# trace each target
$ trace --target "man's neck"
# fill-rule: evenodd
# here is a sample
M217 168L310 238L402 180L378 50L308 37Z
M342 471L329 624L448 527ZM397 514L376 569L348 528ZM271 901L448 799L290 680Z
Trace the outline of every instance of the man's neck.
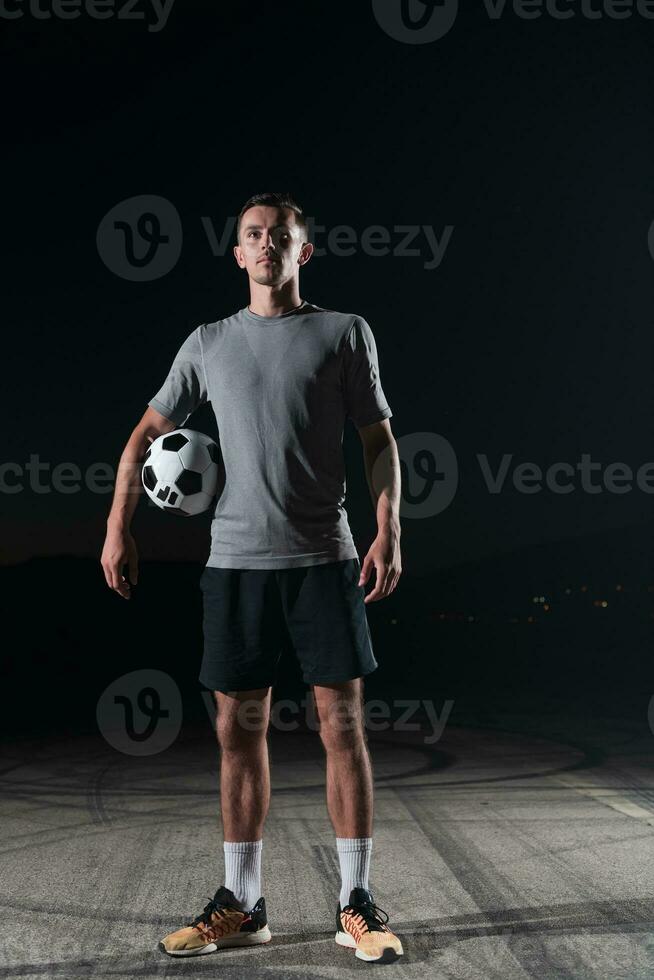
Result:
M300 296L297 285L293 284L295 288L276 291L269 288L261 289L251 289L249 308L252 313L266 317L272 317L279 316L292 311L302 305L303 301Z

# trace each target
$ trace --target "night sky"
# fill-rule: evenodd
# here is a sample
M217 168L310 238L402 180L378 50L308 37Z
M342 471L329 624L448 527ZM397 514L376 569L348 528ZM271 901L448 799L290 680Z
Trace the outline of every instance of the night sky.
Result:
M238 4L176 0L164 29L149 31L147 20L37 19L25 4L23 17L0 24L4 103L4 252L3 461L25 466L33 453L51 469L59 463L116 465L125 441L163 381L179 344L198 323L229 316L248 302L247 280L230 253L212 255L207 225L219 235L249 195L266 190L290 190L319 226L348 225L359 243L351 256L317 255L301 273L301 296L319 306L362 314L374 330L394 435L417 445L416 433L437 433L450 443L458 459L459 485L452 503L439 514L403 520L404 567L420 573L551 543L615 534L622 527L647 548L651 533L652 492L587 493L577 479L573 493L519 493L509 481L501 494L488 493L477 456L485 453L494 472L506 453L515 463L578 463L584 453L604 467L620 461L635 470L654 459L652 385L652 270L647 234L654 217L652 186L652 50L654 23L635 13L628 19L522 19L509 8L493 21L482 3L466 5L447 35L429 44L403 44L381 29L370 2ZM100 556L110 494L35 492L24 477L25 489L0 498L2 564L48 555ZM150 281L129 281L106 266L96 241L101 220L120 202L142 194L163 197L177 210L183 231L180 256L170 271ZM144 497L133 525L142 558L207 560L209 520L178 520L147 506ZM349 522L361 548L370 540L372 522L357 434L349 423L346 438ZM396 226L428 227L438 240L451 228L442 260L434 269L428 237L421 231L411 244L421 255L392 255L402 237ZM373 225L387 230L391 255L365 255L360 238ZM188 424L213 433L212 412L206 406Z

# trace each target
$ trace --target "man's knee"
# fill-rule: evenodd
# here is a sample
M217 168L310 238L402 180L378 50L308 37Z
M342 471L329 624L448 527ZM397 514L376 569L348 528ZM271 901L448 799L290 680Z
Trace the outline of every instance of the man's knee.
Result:
M356 750L365 747L365 732L361 707L357 701L345 700L338 700L323 709L320 715L320 737L326 752L340 752L350 750Z
M217 699L216 734L221 750L228 752L235 751L247 751L266 739L269 721L270 706L268 697L247 697L229 698L224 696Z

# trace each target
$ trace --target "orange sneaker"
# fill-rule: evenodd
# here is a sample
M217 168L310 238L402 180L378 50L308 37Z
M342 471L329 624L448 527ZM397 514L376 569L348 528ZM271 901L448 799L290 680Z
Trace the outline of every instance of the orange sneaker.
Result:
M349 903L342 909L338 903L336 917L337 929L335 940L338 945L356 949L355 955L362 960L387 963L395 961L403 952L401 941L388 927L388 914L375 905L371 893L364 888L354 888L350 894Z
M171 956L187 956L208 954L223 948L247 946L268 943L272 937L267 924L265 900L262 896L249 913L239 909L234 894L222 885L205 907L202 913L184 927L166 936L159 944L160 951Z

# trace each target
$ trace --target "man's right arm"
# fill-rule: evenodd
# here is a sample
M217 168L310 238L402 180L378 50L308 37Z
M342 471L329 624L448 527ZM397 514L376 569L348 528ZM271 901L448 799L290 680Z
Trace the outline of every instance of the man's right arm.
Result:
M101 561L107 585L125 599L130 599L130 583L135 586L138 576L138 555L135 543L130 531L131 521L143 489L141 481L141 471L143 458L151 442L160 435L176 428L176 424L149 406L133 431L121 455L116 477L113 501L107 520L107 531ZM129 565L129 581L122 575L124 565Z

